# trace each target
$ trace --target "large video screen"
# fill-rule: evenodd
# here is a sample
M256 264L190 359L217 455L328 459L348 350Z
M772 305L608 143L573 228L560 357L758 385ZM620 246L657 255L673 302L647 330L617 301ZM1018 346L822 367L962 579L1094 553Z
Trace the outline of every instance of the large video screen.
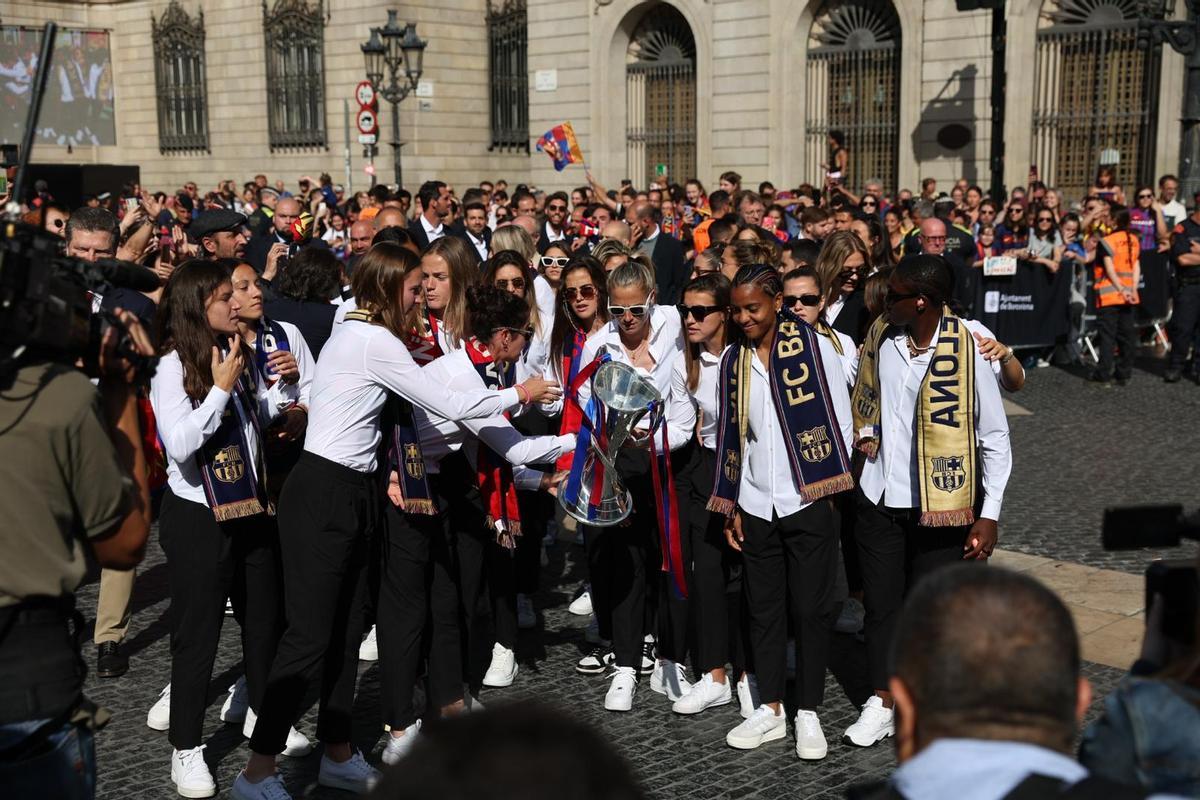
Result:
M51 61L51 68L37 129L39 142L76 146L115 144L113 73L107 32L59 28ZM42 33L40 29L6 26L0 28L0 143L18 143L23 133L30 101L33 77L36 71Z

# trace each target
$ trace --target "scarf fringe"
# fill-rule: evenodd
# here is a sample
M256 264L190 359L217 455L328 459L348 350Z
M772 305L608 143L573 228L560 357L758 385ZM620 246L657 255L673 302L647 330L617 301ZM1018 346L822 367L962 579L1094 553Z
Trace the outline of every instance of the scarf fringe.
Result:
M510 520L505 521L501 519L500 523L503 530L513 537L518 537L522 536L521 524L519 520ZM487 527L495 529L498 521L493 515L488 515L485 521Z
M257 499L250 499L221 505L212 509L216 522L223 522L256 515L264 512L263 504Z
M726 517L732 517L736 508L736 504L734 500L718 497L714 495L709 501L706 507L708 511L718 513Z
M435 515L438 513L435 505L433 501L428 499L424 499L404 498L404 509L405 513L426 515Z
M805 501L811 503L829 495L851 490L855 487L853 476L849 471L840 475L802 486L800 494Z
M922 511L918 525L925 527L961 527L971 525L975 522L975 515L971 508L942 511Z

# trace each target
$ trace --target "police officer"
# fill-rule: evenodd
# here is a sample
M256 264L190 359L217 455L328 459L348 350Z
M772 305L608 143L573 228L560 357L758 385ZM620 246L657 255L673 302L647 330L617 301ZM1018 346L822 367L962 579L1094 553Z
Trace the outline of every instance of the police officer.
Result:
M146 464L138 425L132 369L116 356L114 331L104 341L98 394L82 372L60 363L28 357L0 373L0 513L5 521L5 535L0 541L0 783L7 797L93 797L95 782L93 730L109 716L82 697L85 669L76 641L81 619L74 609L74 592L86 572L85 549L90 549L102 567L130 570L140 561L151 524ZM131 311L119 312L140 354L153 354L149 340Z
M224 258L243 259L247 243L245 230L248 224L247 218L242 214L224 209L209 210L192 222L189 228L189 234L198 242L204 257L209 259Z
M1172 343L1168 366L1163 378L1166 382L1172 383L1180 380L1189 349L1197 339L1200 322L1200 191L1193 198L1194 206L1191 214L1174 227L1171 254L1175 268L1176 286L1173 315L1170 326L1170 339ZM1191 376L1200 383L1200 364L1193 360Z

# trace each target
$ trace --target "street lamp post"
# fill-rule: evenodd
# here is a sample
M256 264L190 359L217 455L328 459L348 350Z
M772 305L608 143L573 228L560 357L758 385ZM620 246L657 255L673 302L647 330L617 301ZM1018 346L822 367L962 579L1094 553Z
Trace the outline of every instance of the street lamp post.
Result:
M1200 190L1200 0L1187 0L1188 17L1184 20L1171 20L1163 19L1168 9L1168 0L1148 0L1149 13L1139 18L1138 42L1140 47L1148 48L1153 44L1168 44L1186 58L1185 97L1181 121L1182 131L1180 154L1180 195L1188 203L1195 192Z
M401 26L397 19L397 10L389 8L386 26L372 28L370 38L360 46L365 62L367 79L375 89L376 93L391 104L392 138L390 143L394 152L395 181L398 187L402 184L401 142L399 132L399 117L398 106L416 87L423 71L423 55L427 42L416 35L416 23L408 22Z

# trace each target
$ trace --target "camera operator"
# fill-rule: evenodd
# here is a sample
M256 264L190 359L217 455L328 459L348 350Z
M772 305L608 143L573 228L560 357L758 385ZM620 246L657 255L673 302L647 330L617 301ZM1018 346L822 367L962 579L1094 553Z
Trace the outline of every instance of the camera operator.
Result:
M7 797L91 798L95 783L93 730L109 716L81 696L85 672L76 639L82 619L74 609L74 592L86 572L85 549L89 547L102 567L131 570L141 559L151 522L146 466L138 425L132 367L116 355L117 329L109 329L101 345L99 392L78 369L29 356L0 376L0 509L6 533L0 543L0 783ZM153 354L148 337L130 311L118 313L139 354Z
M96 646L96 675L101 678L115 678L125 674L128 668L128 657L121 649L131 620L131 601L136 573L134 569L102 567L93 639ZM105 209L84 207L73 212L66 224L66 251L68 256L91 262L115 256L119 240L119 225L115 216ZM111 310L119 306L134 313L143 326L151 325L157 305L143 293L127 288L114 288L99 299L93 310Z
M1182 641L1165 630L1164 621L1172 605L1156 592L1148 610L1141 657L1131 668L1130 672L1104 701L1104 714L1085 731L1079 755L1080 762L1096 775L1156 792L1168 792L1191 797L1200 796L1200 668L1200 618L1193 620L1191 641Z

